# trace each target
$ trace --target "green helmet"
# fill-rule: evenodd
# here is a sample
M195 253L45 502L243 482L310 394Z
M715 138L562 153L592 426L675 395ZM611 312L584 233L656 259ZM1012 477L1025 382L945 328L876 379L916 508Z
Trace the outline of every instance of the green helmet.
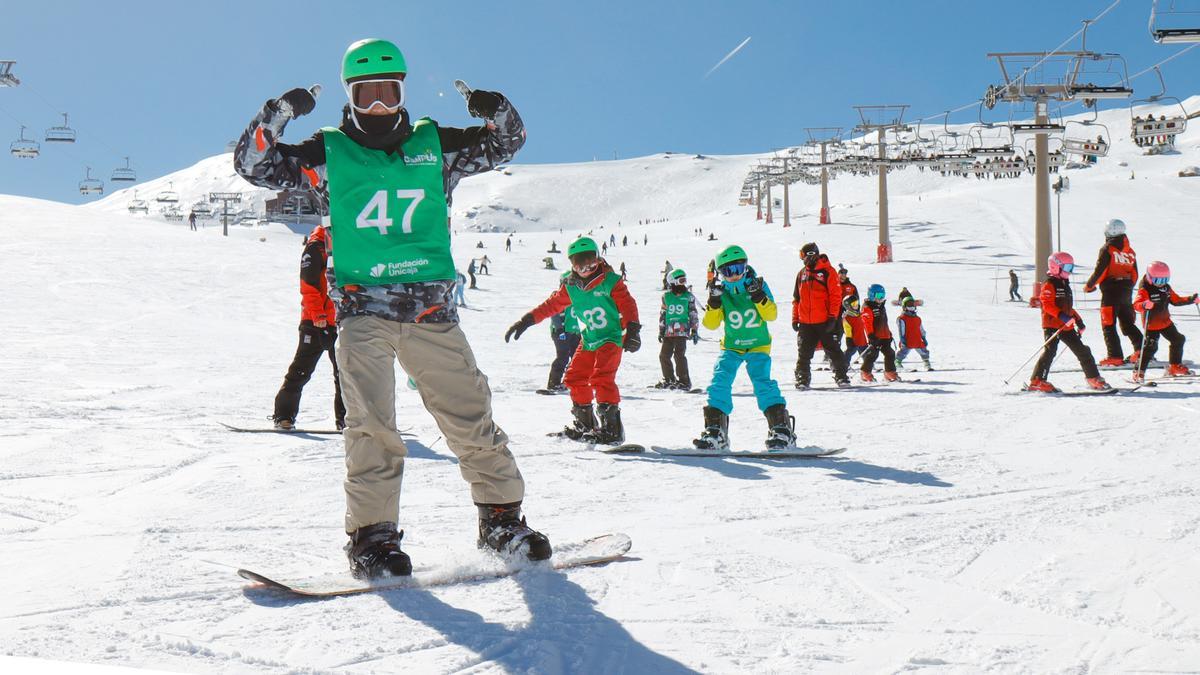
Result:
M380 39L372 38L357 41L350 45L344 56L341 75L343 82L360 77L398 73L407 74L406 62L402 53L394 43Z
M598 248L596 242L590 238L585 236L580 237L570 244L567 250L568 259L569 258L581 253L591 252L598 255Z
M732 262L745 261L749 258L740 246L732 245L727 247L716 255L715 262L718 269Z
M675 281L687 278L684 270L680 268L676 268L669 273L668 280Z

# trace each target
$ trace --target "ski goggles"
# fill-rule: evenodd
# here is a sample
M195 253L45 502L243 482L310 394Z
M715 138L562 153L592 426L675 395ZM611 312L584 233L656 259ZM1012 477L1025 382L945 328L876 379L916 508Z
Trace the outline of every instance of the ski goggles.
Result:
M737 262L733 262L720 266L719 271L722 277L728 278L739 277L745 273L748 264L744 261L739 261Z
M1070 274L1073 273L1075 267L1074 263L1064 263L1060 265L1061 271L1066 274Z
M597 269L600 263L599 258L593 255L589 256L584 256L580 255L578 260L570 262L574 271L583 276L587 276Z
M1151 283L1156 286L1165 286L1169 281L1169 277L1149 277Z
M356 111L367 112L378 103L384 107L388 112L395 112L403 106L404 100L404 84L402 78L383 78L377 79L359 80L345 84L350 104Z

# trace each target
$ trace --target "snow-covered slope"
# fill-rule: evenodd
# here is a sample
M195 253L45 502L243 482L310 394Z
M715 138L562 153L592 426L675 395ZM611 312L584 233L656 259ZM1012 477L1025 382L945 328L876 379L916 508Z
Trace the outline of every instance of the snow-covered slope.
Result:
M461 316L528 484L527 515L557 542L614 529L634 538L630 561L562 574L541 572L427 592L404 591L321 602L300 602L244 589L228 564L301 574L342 569L343 452L339 439L229 435L218 421L263 424L296 342L298 238L280 225L220 233L134 219L122 213L0 196L1 284L9 289L10 343L0 368L0 574L8 584L0 610L0 641L6 654L190 671L637 672L1055 672L1192 671L1200 660L1200 517L1191 437L1200 414L1200 384L1175 384L1114 397L1051 398L1015 393L1029 369L1002 383L1042 341L1036 312L1003 300L1005 270L1029 264L1033 182L944 179L910 170L891 177L895 264L874 265L874 181L842 177L832 185L835 225L815 224L816 189L795 188L791 229L754 221L752 208L734 206L747 157L698 160L683 155L560 167L522 167L463 181L455 210L504 205L504 225L521 226L508 255L501 234L459 234L456 261L486 253L494 262ZM728 242L744 245L788 317L799 244L815 239L860 285L908 286L921 299L937 372L909 374L922 382L840 391L785 392L803 442L849 448L843 456L809 463L606 456L544 435L569 419L569 401L535 395L554 352L543 325L506 345L503 330L553 289L558 272L540 269L547 248L574 235L557 227L630 237L608 253L613 265L624 262L646 326L643 350L626 355L619 379L628 438L646 444L685 446L700 429L703 396L671 395L646 388L659 378L654 330L665 258L700 282L706 260ZM1181 156L1144 157L1122 140L1098 167L1072 172L1073 190L1063 198L1064 246L1089 263L1107 217L1123 217L1142 260L1166 259L1180 292L1200 288L1200 183L1175 177L1176 165L1200 163L1197 130L1180 141ZM398 418L412 433L400 522L416 565L476 561L473 507L452 456L416 394L400 388ZM766 431L744 378L737 383L731 432L738 446L757 447ZM301 423L330 425L332 378L323 364L306 390ZM774 323L774 375L787 384L795 359L794 336L784 319ZM706 386L718 349L714 333L688 352L694 382ZM1200 328L1194 307L1174 310L1195 360ZM1066 389L1083 384L1069 353L1059 358L1053 380ZM1083 308L1092 351L1101 351L1095 302Z

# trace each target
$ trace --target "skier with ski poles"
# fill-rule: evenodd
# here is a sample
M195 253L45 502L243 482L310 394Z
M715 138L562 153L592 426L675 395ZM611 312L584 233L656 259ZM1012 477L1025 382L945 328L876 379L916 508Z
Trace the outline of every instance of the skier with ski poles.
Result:
M1094 390L1107 390L1112 388L1101 376L1091 350L1082 342L1082 334L1085 329L1081 316L1073 307L1073 295L1069 281L1075 265L1072 255L1065 252L1056 252L1049 257L1047 278L1041 289L1039 296L1043 333L1046 340L1041 356L1035 365L1027 390L1050 393L1060 391L1048 381L1049 370L1057 352L1059 342L1066 344L1076 356L1083 370L1088 387Z
M1132 379L1137 383L1144 382L1146 366L1153 360L1161 337L1166 337L1170 345L1166 376L1171 377L1191 376L1195 373L1182 364L1183 349L1186 339L1171 319L1169 307L1200 303L1200 295L1180 296L1170 286L1170 270L1166 262L1156 261L1149 266L1139 286L1133 306L1139 312L1145 313L1146 340Z
M529 327L570 307L580 321L581 343L570 363L563 381L571 395L573 421L561 433L568 438L606 445L621 445L625 437L619 406L620 394L615 380L623 351L636 352L641 346L638 308L624 281L598 253L596 242L588 237L580 237L568 247L567 252L572 269L561 277L559 288L542 303L524 315L505 332L505 340L518 339Z
M658 338L661 345L659 357L663 380L655 387L688 391L692 388L686 352L688 339L694 344L698 343L699 316L694 295L688 288L686 274L683 269L675 269L667 274L668 290L663 294L660 312Z
M863 353L860 368L860 377L863 383L875 383L873 372L874 360L882 353L884 357L884 379L888 382L895 382L900 380L896 367L896 353L892 344L893 338L888 321L886 306L886 290L881 284L872 284L868 289L866 300L862 308L862 322L868 338L869 344Z
M282 430L294 430L303 388L307 384L322 356L328 353L334 376L334 407L336 428L340 430L345 426L346 409L343 402L335 346L337 338L336 309L330 297L326 276L327 259L330 254L328 230L322 225L317 225L306 239L300 266L301 316L298 347L274 402L273 420L275 428Z
M521 513L525 485L503 431L493 422L490 390L459 324L454 300L455 270L450 250L449 209L453 189L462 178L489 170L513 157L525 141L524 125L510 102L499 93L462 87L470 114L487 124L468 128L442 127L428 117L413 121L405 105L406 60L397 45L385 40L369 39L352 43L343 57L341 79L349 100L338 127L326 127L298 146L279 142L289 120L313 111L317 89L295 88L267 102L243 134L234 153L235 168L248 182L273 189L301 189L315 193L330 224L330 237L337 251L332 271L342 342L338 358L347 414L344 435L347 459L345 528L350 540L345 549L355 577L407 576L412 570L410 557L400 549L399 498L406 448L396 427L394 362L398 360L414 382L458 462L479 513L478 545L513 557L544 561L552 555L548 537L528 527Z
M1084 293L1090 293L1099 288L1101 292L1101 324L1107 355L1098 363L1100 367L1115 367L1126 363L1137 364L1143 345L1143 333L1139 331L1131 299L1138 276L1137 258L1126 234L1126 224L1118 219L1111 219L1105 226L1105 245L1101 248L1094 271L1085 284ZM1127 360L1124 356L1121 341L1117 333L1118 322L1122 333L1128 337L1133 348L1133 353Z
M732 386L740 367L744 364L752 383L759 408L766 418L769 429L766 444L769 449L783 449L795 444L794 420L789 413L777 382L771 376L771 338L768 323L776 319L778 311L769 287L748 263L747 254L739 245L725 247L713 260L721 279L711 286L702 322L705 328L715 331L724 323L724 335L703 411L705 427L701 436L692 443L699 449L726 451L730 448L728 417L733 408Z

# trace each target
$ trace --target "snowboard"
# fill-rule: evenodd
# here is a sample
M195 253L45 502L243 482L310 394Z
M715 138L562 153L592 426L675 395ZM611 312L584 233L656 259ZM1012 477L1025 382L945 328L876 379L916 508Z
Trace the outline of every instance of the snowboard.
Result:
M400 589L425 589L509 577L528 569L544 569L563 570L587 566L601 565L621 559L631 548L632 542L628 534L612 533L591 538L583 541L557 545L550 560L545 562L506 563L497 557L494 561L462 564L450 563L441 566L415 570L412 576L365 580L356 579L348 573L313 577L270 576L248 569L237 569L238 576L267 588L303 597L331 597Z
M660 387L653 385L648 385L646 389L668 392L674 392L690 394L695 394L704 393L704 388L681 389Z
M581 439L571 439L564 432L548 432L547 437L560 438L570 440L574 440L606 454L633 454L645 452L646 450L645 446L639 444L627 443L615 445L609 445L592 443Z
M288 430L271 427L253 428L246 428L238 427L221 422L218 423L230 431L237 433L262 433L291 434L330 435L342 435L342 431L334 429L315 429L295 428ZM415 436L415 434L409 433L408 429L398 430L402 436Z
M547 389L536 389L535 393L542 395L552 396L569 393L566 391L558 391Z
M682 457L707 457L773 459L809 459L833 456L846 452L847 448L825 448L817 446L808 446L785 448L777 450L745 451L727 451L671 448L656 446L651 446L652 451L660 455Z

